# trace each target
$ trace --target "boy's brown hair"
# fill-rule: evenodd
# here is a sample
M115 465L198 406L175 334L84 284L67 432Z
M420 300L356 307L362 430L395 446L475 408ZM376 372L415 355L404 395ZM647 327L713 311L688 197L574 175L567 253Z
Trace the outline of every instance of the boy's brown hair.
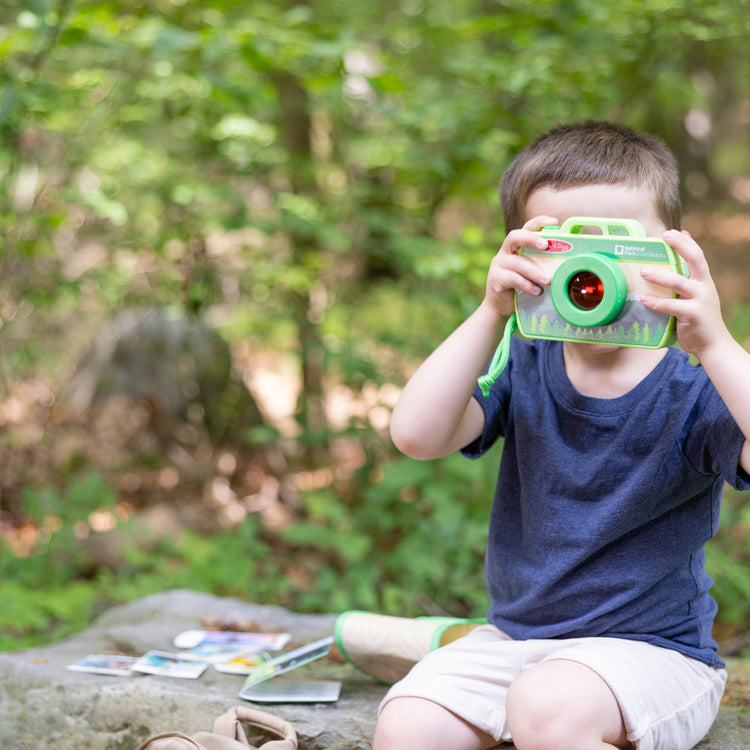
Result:
M506 232L523 226L525 219L525 207L530 196L537 188L546 187L561 190L587 185L604 184L612 185L619 184L646 188L651 192L659 218L668 229L680 229L681 211L678 167L673 154L660 138L608 122L587 121L582 123L559 126L540 136L516 157L504 174L500 183L500 197L504 214Z

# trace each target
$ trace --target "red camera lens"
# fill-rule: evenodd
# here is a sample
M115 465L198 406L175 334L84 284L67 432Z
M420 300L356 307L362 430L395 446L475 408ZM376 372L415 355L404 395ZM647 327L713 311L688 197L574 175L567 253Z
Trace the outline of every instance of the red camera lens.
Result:
M600 278L595 274L589 271L579 271L572 276L568 283L568 296L571 302L578 308L582 310L590 310L596 308L602 301L604 294L604 285Z

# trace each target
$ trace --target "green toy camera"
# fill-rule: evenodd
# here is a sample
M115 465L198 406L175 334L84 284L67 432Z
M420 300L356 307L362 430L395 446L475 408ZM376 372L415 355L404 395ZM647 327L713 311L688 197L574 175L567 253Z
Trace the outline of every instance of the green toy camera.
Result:
M642 293L665 297L664 289L641 278L640 269L646 265L666 265L681 275L686 275L683 260L663 240L646 237L639 222L632 220L573 217L565 221L561 227L544 227L539 233L548 240L548 248L542 251L524 247L518 252L545 267L553 281L537 296L516 292L515 303L518 331L523 337L571 341L589 342L656 349L674 341L674 317L647 309L639 300ZM600 229L601 234L582 233L590 228Z

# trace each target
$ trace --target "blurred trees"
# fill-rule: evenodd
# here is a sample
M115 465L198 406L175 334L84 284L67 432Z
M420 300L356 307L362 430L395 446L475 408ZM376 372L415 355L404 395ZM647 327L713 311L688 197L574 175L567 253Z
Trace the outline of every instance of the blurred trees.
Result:
M686 199L748 200L748 45L750 21L743 2L706 4L677 0L608 3L580 0L490 2L486 0L373 2L365 6L333 0L237 3L230 0L128 0L124 1L26 0L0 7L0 208L2 223L0 314L5 325L7 355L25 338L30 308L41 314L54 301L76 311L88 306L165 305L208 315L238 335L265 335L297 350L304 381L299 410L303 426L314 433L326 428L320 400L326 371L358 384L378 371L351 318L378 278L407 278L413 285L452 280L442 298L465 313L467 292L480 284L489 253L501 237L494 187L505 164L536 133L564 119L613 118L660 133L678 153L686 170ZM217 237L230 238L229 248L219 249Z

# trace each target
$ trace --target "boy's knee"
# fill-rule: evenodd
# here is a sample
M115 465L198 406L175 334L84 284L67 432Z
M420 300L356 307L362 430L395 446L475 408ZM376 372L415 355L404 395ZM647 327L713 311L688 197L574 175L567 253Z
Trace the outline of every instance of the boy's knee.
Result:
M395 699L388 702L383 708L378 718L373 744L373 750L396 750L414 748L413 739L410 733L410 712L408 706L408 700Z
M495 740L448 710L430 700L413 697L399 697L391 700L383 707L377 723L374 741L373 750L479 750L497 746Z
M506 698L506 714L511 735L518 750L554 750L566 746L571 729L568 725L566 708L559 696L550 693L548 685L531 670L517 678L510 686Z
M594 672L580 664L561 660L544 663L523 673L511 685L506 696L506 711L510 732L518 750L558 750L562 748L573 747L581 750L591 747L601 748L604 741L616 747L628 748L619 707L609 688Z

